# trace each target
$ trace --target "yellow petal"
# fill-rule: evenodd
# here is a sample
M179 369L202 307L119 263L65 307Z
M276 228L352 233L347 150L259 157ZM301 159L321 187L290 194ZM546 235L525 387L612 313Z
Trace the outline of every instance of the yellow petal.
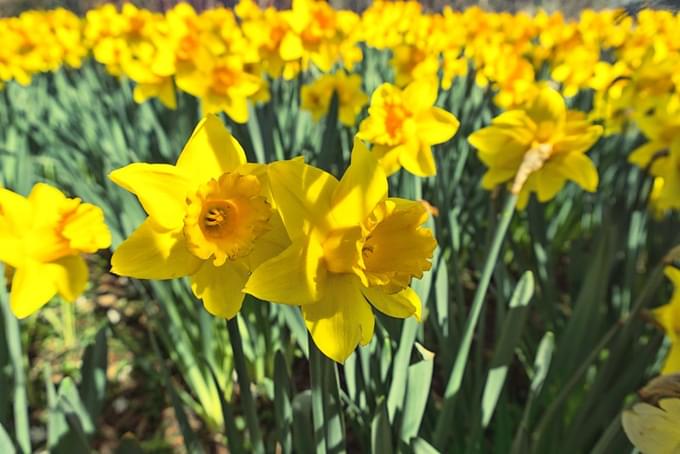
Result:
M680 373L680 345L676 340L671 346L667 356L664 363L661 373L664 374Z
M388 190L387 178L377 159L370 153L359 139L355 139L352 152L351 163L334 191L330 214L334 228L346 228L356 226L365 221L377 204L386 198Z
M575 182L583 189L590 192L594 192L597 188L599 180L597 169L592 161L589 157L581 153L575 152L573 153L567 153L554 158L554 164L552 161L550 166L566 178Z
M305 164L302 159L292 159L294 160L274 162L268 166L268 176L270 183L271 192L289 236L293 241L308 234L313 226L318 229L324 230L328 228L327 214L331 206L332 196L339 182L333 176L315 167Z
M599 125L592 125L573 132L558 141L554 144L553 153L560 153L564 152L575 153L583 153L592 147L602 134L603 128Z
M431 148L426 142L420 142L416 147L412 147L407 151L401 153L400 158L400 162L403 167L410 172L415 175L423 177L432 176L436 175L436 166Z
M645 403L638 403L629 410L624 411L622 417L622 424L626 434L636 448L646 454L656 454L677 452L677 441L680 437L680 426L676 423L679 417L678 410L670 405L667 401L675 401L679 399L665 399L660 401L661 408ZM672 412L667 411L664 407L671 407Z
M302 239L295 242L279 255L263 263L255 269L245 285L244 291L262 300L285 304L300 305L311 303L320 299L325 287L325 269L321 265L323 250L321 244L312 240Z
M530 148L532 137L530 134L525 134L521 131L511 128L503 128L494 126L490 126L477 131L472 134L468 137L468 142L474 147L478 149L478 155L481 161L489 167L498 167L518 169L526 152Z
M16 269L11 285L10 300L10 305L13 312L17 317L22 319L31 315L37 311L51 299L57 292L57 288L55 276L55 268L43 263L31 261L27 261L21 268Z
M191 182L174 166L166 164L156 164L134 163L112 172L109 176L112 181L137 196L144 209L156 223L168 229L176 229L182 225L185 212L186 196L192 188Z
M403 94L405 106L412 112L419 112L431 108L436 101L438 90L438 82L436 78L426 77L412 82L405 88Z
M374 144L371 151L378 160L386 175L390 176L398 171L401 167L399 160L400 155L407 148L408 148L406 144L392 147L384 145Z
M6 225L6 223L2 217L0 217L0 261L16 268L20 267L23 263L25 259L25 251L23 242L21 238L14 235L14 232L9 230Z
M315 303L303 306L302 310L306 325L320 351L333 360L340 363L344 362L359 344L364 345L369 343L373 335L375 319L370 306L361 292L359 279L351 274L329 275L327 282L327 288L322 299Z
M481 182L482 187L488 190L495 188L498 184L504 183L514 178L518 168L511 168L493 167L488 169L488 170L484 175Z
M363 287L361 291L371 304L381 312L392 317L404 319L413 316L419 321L421 321L422 309L422 304L418 295L411 288L407 288L397 293L392 294L388 294L378 287Z
M680 269L676 268L672 266L668 266L664 268L664 273L667 277L669 279L672 281L675 287L676 291L680 292Z
M4 219L7 228L11 228L13 231L20 232L27 230L31 227L33 219L31 205L26 198L16 193L4 188L0 188L0 218Z
M56 287L58 292L65 300L73 302L84 292L88 281L88 268L84 259L78 255L64 257L48 265L56 269L53 270Z
M532 186L535 188L539 202L546 202L554 198L559 191L561 190L565 183L565 179L559 171L549 163L538 171L531 174L526 184L530 184L529 180L533 180Z
M195 186L206 183L212 178L216 179L225 172L232 171L237 167L246 162L245 153L239 143L229 132L218 118L214 115L207 115L196 127L192 135L186 144L179 157L176 165L179 172L193 181Z
M431 145L443 143L451 139L455 134L459 127L459 121L454 115L447 111L437 107L432 107L417 116L416 120L417 124L417 133L421 140Z
M298 36L291 32L287 32L280 44L279 54L283 60L287 61L296 60L301 58L304 50L301 39Z
M638 147L632 151L628 158L628 161L642 168L646 168L652 160L656 153L660 152L665 148L663 144L659 142L653 141L644 144Z
M181 228L174 230L166 231L159 227L150 217L117 248L111 259L112 272L119 275L143 279L171 279L193 274L201 264L201 260L191 254L187 248Z
M555 90L547 86L542 88L537 96L527 110L528 115L537 125L546 122L551 122L555 124L562 124L566 118L566 106L563 98L561 94Z
M159 99L163 105L172 110L175 110L177 106L176 97L176 90L171 78L168 78L163 81L158 94Z
M228 262L219 267L215 267L210 261L206 261L191 278L193 292L198 298L202 299L205 309L213 315L227 319L231 319L237 314L241 307L244 296L242 289L247 279L248 273L244 265L239 262Z

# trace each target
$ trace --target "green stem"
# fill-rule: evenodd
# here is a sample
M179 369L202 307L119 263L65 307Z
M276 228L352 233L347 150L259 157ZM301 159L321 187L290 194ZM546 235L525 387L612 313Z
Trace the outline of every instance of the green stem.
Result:
M482 310L490 281L499 256L504 239L515 210L517 199L517 195L510 195L507 199L496 228L489 252L486 258L482 273L472 304L469 316L466 322L464 333L445 392L442 418L440 418L435 437L435 446L442 447L450 433L450 427L446 427L448 418L452 414L454 398L460 389L466 366L473 336L480 314Z
M310 334L308 334L310 358L310 375L312 399L313 432L316 449L314 450L318 454L323 454L327 453L325 436L326 432L324 424L323 383L323 373L322 366L323 356L315 344Z
M70 350L76 346L76 328L74 312L75 310L74 304L61 298L61 309L64 344L67 350Z
M253 453L263 453L265 452L254 399L251 392L249 375L247 370L245 356L243 351L242 340L238 324L238 318L235 317L227 321L227 326L231 345L233 350L234 364L237 374L240 392L240 397L251 441Z

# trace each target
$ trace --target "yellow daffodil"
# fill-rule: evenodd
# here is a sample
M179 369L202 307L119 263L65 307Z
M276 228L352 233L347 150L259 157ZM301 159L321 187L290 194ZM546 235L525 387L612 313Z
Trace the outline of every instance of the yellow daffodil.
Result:
M245 71L243 60L237 56L224 56L217 58L207 59L199 63L195 69L177 75L177 84L183 90L201 99L203 107L206 113L215 113L224 112L233 120L238 123L245 123L248 119L247 99L259 92L262 82L260 78Z
M243 149L215 116L209 116L200 122L178 158L176 165L136 163L114 171L109 176L115 183L136 195L149 216L139 228L117 248L112 257L112 271L116 274L144 279L170 279L190 275L194 294L203 300L205 308L212 314L230 319L239 311L243 298L241 291L251 269L260 262L277 253L286 246L287 238L282 227L277 229L277 216L269 202L264 167L259 165L247 165Z
M311 111L313 118L317 121L328 112L333 93L337 93L338 99L338 117L340 122L346 126L351 127L356 123L356 116L360 113L368 98L361 88L361 78L358 74L348 75L342 71L335 74L324 75L310 84L302 87L301 94L301 108Z
M603 132L600 126L590 124L583 113L566 109L565 103L560 94L551 88L543 87L533 101L522 109L508 111L493 119L491 125L470 135L467 140L478 150L479 159L489 168L482 180L482 186L489 190L500 184L511 183L511 191L519 196L517 205L520 209L525 207L531 192L536 192L539 200L543 202L550 200L557 194L568 180L574 181L585 190L592 192L596 190L598 183L598 174L593 162L584 154L598 139Z
M436 79L422 79L411 83L403 90L388 83L383 84L372 94L368 117L361 123L358 137L373 144L372 150L388 175L395 173L402 167L417 176L431 176L436 174L436 166L430 146L448 141L457 131L459 123L454 115L438 107L433 107L437 97L438 85Z
M680 269L669 266L665 268L665 274L672 282L674 286L674 291L670 302L654 310L654 315L658 322L662 325L671 344L670 351L665 361L662 372L666 374L680 372Z
M623 412L622 419L622 425L626 434L633 445L643 454L671 454L680 452L680 373L670 375L663 375L654 379L640 391L640 395L644 401L636 404L630 409Z
M10 304L15 316L25 318L37 311L58 293L66 300L73 301L84 291L88 280L88 268L81 254L95 252L100 249L110 247L111 235L105 224L102 210L77 198L68 198L59 190L46 184L37 183L27 198L0 187L0 261L14 270L11 286Z
M634 150L629 157L629 161L644 169L648 169L652 176L656 177L655 193L653 200L655 208L660 211L665 211L671 209L680 209L680 99L674 97L656 110L654 114L640 117L637 120L638 125L649 141Z
M400 318L414 316L419 319L421 314L421 303L415 292L408 287L412 277L420 278L431 265L429 261L436 243L430 231L422 227L428 215L422 203L387 197L387 180L385 174L371 153L357 140L354 145L351 164L339 182L333 176L298 159L269 164L268 173L273 196L292 244L279 255L260 265L250 277L244 291L264 300L301 306L306 324L315 343L324 354L338 362L343 362L359 344L365 345L372 339L375 318L370 305L388 315Z

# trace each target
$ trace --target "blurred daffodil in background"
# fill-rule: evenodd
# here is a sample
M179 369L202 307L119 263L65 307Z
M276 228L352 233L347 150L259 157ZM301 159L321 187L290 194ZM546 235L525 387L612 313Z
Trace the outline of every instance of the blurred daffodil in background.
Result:
M270 203L264 167L247 164L243 149L217 118L211 115L200 122L178 158L176 165L136 163L114 171L109 176L115 183L136 195L149 216L141 226L116 249L112 258L112 271L116 274L144 279L168 279L190 276L194 294L203 300L206 310L215 315L230 319L240 310L243 297L241 291L250 271L260 262L282 250L286 245L287 238L284 232Z
M58 189L43 183L37 183L26 198L7 189L0 188L0 261L14 270L11 283L10 304L16 317L25 318L36 312L57 294L72 303L85 290L88 280L88 267L81 254L90 254L111 245L111 235L105 223L102 210L98 207L75 198L68 198Z
M349 75L341 71L334 74L326 74L313 82L302 87L301 94L301 107L311 112L313 118L317 121L328 113L334 93L337 93L338 103L338 118L341 124L350 127L356 124L356 118L369 99L361 88L362 80L360 76L356 74Z
M389 83L385 83L378 87L371 97L368 117L360 123L358 137L372 144L372 151L379 160L387 175L395 173L402 167L417 176L432 176L436 174L436 166L431 146L446 142L454 136L459 126L459 121L453 114L435 106L438 90L437 79L427 78L412 82L403 90Z
M674 291L669 303L662 306L654 310L654 316L664 329L671 344L671 347L663 366L662 373L680 373L680 269L668 266L664 270L666 275L671 281L674 287Z
M680 451L680 374L663 375L654 379L641 390L639 394L643 401L634 405L629 409L624 411L622 417L622 423L625 433L636 448L643 454L672 454Z
M518 205L520 209L526 206L530 194L535 191L539 201L544 202L554 198L568 180L573 181L585 190L595 192L599 179L597 170L591 159L585 154L602 134L602 126L590 124L582 112L567 110L564 100L558 92L546 86L536 95L535 99L523 108L505 112L493 119L491 125L475 132L468 137L468 141L477 149L479 158L488 168L482 180L482 186L489 190L501 184L509 184L512 193L518 195Z
M422 309L419 297L409 286L412 277L420 278L431 266L430 260L436 243L430 230L422 226L429 215L422 203L387 197L387 177L375 158L358 139L354 144L351 164L340 181L328 173L297 159L270 164L268 171L272 194L292 243L285 251L260 265L253 273L244 290L261 299L284 304L301 305L306 325L315 343L324 354L338 362L344 362L358 344L365 345L372 339L375 321L371 306L388 315L400 318L413 316L420 319Z

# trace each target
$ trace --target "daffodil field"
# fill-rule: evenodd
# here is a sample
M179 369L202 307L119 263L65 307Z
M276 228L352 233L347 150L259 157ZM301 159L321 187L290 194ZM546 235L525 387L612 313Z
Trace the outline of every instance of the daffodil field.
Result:
M664 10L584 10L573 19L558 12L498 13L477 9L429 11L417 2L375 2L361 12L337 9L323 1L293 0L288 10L242 0L233 8L200 9L183 2L159 13L128 4L102 4L81 17L65 9L33 10L0 19L0 386L0 454L113 452L354 453L674 453L680 446L680 15Z

